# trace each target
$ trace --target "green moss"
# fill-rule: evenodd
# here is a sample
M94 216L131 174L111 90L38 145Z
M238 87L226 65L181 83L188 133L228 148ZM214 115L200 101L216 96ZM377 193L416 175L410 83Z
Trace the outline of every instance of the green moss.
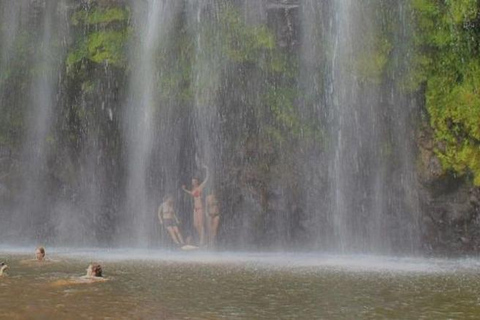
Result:
M390 42L385 38L379 37L374 45L370 48L363 50L359 55L356 60L355 68L357 72L363 81L367 81L372 82L379 85L382 81L382 75L384 74L386 66L389 61L389 55L393 48Z
M128 8L122 8L118 7L112 8L96 8L96 7L89 11L85 10L78 11L74 13L71 19L73 26L86 25L107 24L115 22L123 22L129 19L130 15L130 12Z
M67 66L70 70L76 64L84 60L87 60L97 64L107 64L119 67L125 67L126 60L125 51L126 45L131 33L128 27L128 21L130 14L129 8L124 7L104 8L94 7L88 11L82 10L74 13L71 19L73 25L83 31L78 34L78 40L73 50L70 51L67 58Z
M246 74L241 76L249 77L250 72L252 77L264 77L261 85L257 88L260 93L260 100L254 102L257 119L263 126L261 133L267 141L277 142L277 147L287 142L294 143L297 139L308 138L314 139L319 136L317 127L308 121L302 120L298 104L299 98L299 90L296 83L299 70L298 54L279 46L274 32L266 25L249 25L245 22L244 17L238 9L231 5L226 5L221 9L220 18L222 28L220 36L221 48L224 57L228 60L228 64L238 64Z
M161 98L165 101L177 101L183 106L191 105L193 101L193 89L191 85L192 73L192 66L194 58L194 50L193 40L185 27L179 23L174 29L175 33L172 37L173 41L167 46L163 46L161 52L156 58L156 64L160 72L159 85L159 93Z
M302 125L299 118L298 111L295 104L295 100L298 94L297 90L293 88L273 88L266 94L266 103L273 115L276 122L293 134L298 135L300 132Z
M125 44L128 38L128 32L126 31L105 31L95 32L89 35L87 44L88 58L92 61L98 63L102 63L106 62L115 65L123 65L125 61L124 54L124 50Z
M411 0L412 7L416 23L415 41L416 45L415 58L416 63L410 76L413 84L412 88L418 87L425 82L426 88L426 105L430 118L430 124L433 129L436 142L438 146L436 151L445 171L452 171L456 174L472 176L474 185L480 186L480 72L478 16L479 5L477 0L461 0L440 2L431 0Z
M254 63L258 60L260 53L267 51L273 51L276 47L276 42L273 33L265 26L260 25L256 26L247 26L238 10L237 10L232 6L226 5L221 13L221 22L224 26L224 33L222 37L223 50L230 59L236 62L249 62Z
M129 37L129 33L126 29L122 31L100 31L89 34L83 41L79 43L74 51L70 52L67 58L67 67L70 67L79 62L85 59L100 64L107 63L114 66L120 67L125 66L126 61L125 52L125 47Z

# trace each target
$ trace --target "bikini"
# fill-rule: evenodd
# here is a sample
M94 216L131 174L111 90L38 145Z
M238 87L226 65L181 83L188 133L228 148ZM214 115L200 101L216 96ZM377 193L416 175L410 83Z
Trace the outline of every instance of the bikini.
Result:
M196 189L196 190L192 192L192 196L195 198L200 198L202 194L202 191L198 189ZM201 206L197 207L194 207L194 212L197 213L197 212L199 213L203 213L203 207Z
M164 226L167 227L173 227L177 226L176 220L175 217L175 213L172 207L169 207L164 205L162 209L162 215L164 222ZM165 218L165 215L169 215L172 217L170 218Z
M196 190L192 192L193 197L197 198L200 197L201 197L202 193L202 191L198 189L196 189Z
M208 209L209 209L208 215L212 218L213 218L220 215L220 213L218 207L218 201L212 201ZM212 209L216 208L214 209L216 210L212 210ZM211 212L213 211L213 213Z

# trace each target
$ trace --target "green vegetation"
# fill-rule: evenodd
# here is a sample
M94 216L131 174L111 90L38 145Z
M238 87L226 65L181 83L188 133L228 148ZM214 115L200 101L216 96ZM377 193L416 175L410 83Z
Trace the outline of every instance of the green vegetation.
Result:
M222 41L223 49L226 54L232 61L244 63L246 62L255 63L258 61L262 53L273 51L276 47L276 43L275 38L271 31L264 25L254 26L247 26L243 18L237 10L231 6L227 5L221 13L221 24L225 27Z
M391 0L369 0L352 4L355 6L353 10L358 12L358 18L360 21L356 27L359 29L356 33L356 37L352 39L351 48L354 59L353 71L358 76L360 81L376 85L380 85L384 82L385 78L393 68L392 52L394 48L395 35L399 26L397 17L398 13L395 9L397 4Z
M165 101L175 101L181 105L191 105L193 98L193 89L191 85L193 56L193 43L187 29L180 24L174 31L175 32L168 46L163 46L156 58L156 63L161 75L159 82L159 89L160 97Z
M66 104L59 110L60 114L58 124L60 149L64 152L63 157L70 159L73 168L77 168L83 159L85 148L89 148L89 140L96 139L104 144L103 152L113 158L118 157L119 139L118 127L113 116L119 107L116 83L123 85L123 80L127 71L127 61L126 50L131 37L130 20L130 9L119 1L90 1L78 4L70 15L72 40L65 63L67 75L65 84L66 92ZM65 179L71 179L72 174L65 174ZM64 168L66 173L72 168Z
M76 37L77 43L73 50L69 54L67 60L67 66L71 67L80 62L87 60L99 64L108 64L117 67L125 67L126 61L125 51L130 32L128 28L128 21L130 14L128 8L122 7L105 8L93 6L88 10L83 10L75 12L72 16L71 20L73 25L79 30Z
M114 22L119 22L121 23L129 19L130 13L128 9L116 7L110 8L95 7L95 9L89 11L85 10L78 11L74 13L71 19L73 26L84 25L97 25L104 24L102 25L110 24Z
M480 186L480 70L479 37L480 33L479 2L475 0L440 1L432 0L411 0L411 4L416 23L415 38L416 51L414 61L414 70L410 76L411 88L416 89L425 83L426 106L437 144L437 153L442 162L444 169L452 171L459 175L468 175L473 177L473 182L476 186Z
M227 5L221 10L220 21L223 27L221 36L222 51L229 64L239 64L246 73L245 77L264 78L259 88L261 99L254 102L258 122L262 123L262 133L266 134L265 140L276 142L279 147L288 141L292 143L298 139L307 132L310 133L314 131L313 127L301 121L298 104L299 92L297 85L298 65L298 53L288 48L279 47L274 32L267 25L257 24L247 25L242 15L235 7Z
M121 31L104 31L94 32L88 35L78 46L75 51L70 53L67 59L67 65L71 66L86 59L98 64L105 63L119 67L124 66L125 62L124 48L128 38L128 33L125 29Z
M32 40L31 36L26 31L18 36L16 40L12 45L15 53L8 62L0 60L0 114L0 146L7 146L14 149L19 146L24 129L24 108L26 96L22 91L26 89L28 72L25 71L25 66L29 67L29 55L31 54L32 46L31 44ZM0 50L0 56L4 53Z

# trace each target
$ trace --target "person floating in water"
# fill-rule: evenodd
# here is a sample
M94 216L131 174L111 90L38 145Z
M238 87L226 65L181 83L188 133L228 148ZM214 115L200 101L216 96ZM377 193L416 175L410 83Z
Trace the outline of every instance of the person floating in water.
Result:
M51 285L56 287L59 286L63 286L81 284L89 284L97 282L103 282L109 279L104 278L102 272L102 268L100 264L96 263L92 263L87 267L86 271L86 275L79 277L69 279L65 280L59 280L52 283Z
M198 234L200 241L200 245L204 245L205 230L204 223L204 212L202 198L202 193L206 183L208 179L208 166L203 166L206 170L206 175L205 180L200 184L199 178L192 178L192 190L187 190L184 184L182 187L182 189L193 197L194 201L194 209L193 213L194 227Z
M3 276L4 275L4 271L9 268L8 267L4 262L1 262L0 265L0 276Z
M206 210L208 215L209 225L209 244L213 246L216 240L217 232L220 220L220 211L218 201L216 197L215 193L212 192L211 194L207 196L206 201Z
M159 206L158 211L158 218L160 222L168 231L173 241L178 245L184 245L184 241L180 231L178 227L179 222L176 214L174 208L174 200L172 196L169 195L164 198L164 202Z

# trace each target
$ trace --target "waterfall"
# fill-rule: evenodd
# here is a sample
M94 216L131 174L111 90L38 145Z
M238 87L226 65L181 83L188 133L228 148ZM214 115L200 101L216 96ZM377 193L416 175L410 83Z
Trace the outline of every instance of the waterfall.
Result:
M225 70L225 60L221 53L221 39L219 36L222 26L218 20L219 6L219 1L201 1L203 0L187 4L187 22L190 30L195 31L191 36L194 42L194 60L192 68L192 80L194 100L193 104L194 112L193 120L195 149L196 151L194 163L197 168L201 168L203 164L215 169L215 157L220 150L215 150L219 142L217 119L217 96L221 83L222 71ZM209 178L214 180L214 176Z
M9 65L15 52L14 44L22 25L21 13L25 6L25 1L10 1L1 7L1 19L2 23L0 31L0 40L2 44L0 48L0 111L2 115L0 122L0 126L3 128L7 127L6 125L8 121L12 121L12 112L8 112L7 106L11 103L12 99L11 97L12 93L8 91L9 85L12 81L8 79L7 72L9 72L11 67ZM13 164L7 162L7 155L9 155L11 151L4 151L5 148L2 148L0 159L1 168L4 169L2 177L8 177ZM10 225L15 218L12 216L6 216L4 223ZM0 179L0 183L2 184L2 193L8 193L4 191L3 180L5 179ZM4 128L0 131L5 132Z
M332 1L331 7L322 6L313 1L306 1L304 9L304 48L302 61L314 65L304 69L311 84L304 85L308 96L320 91L325 94L314 103L325 129L326 141L323 145L322 155L316 160L320 177L315 183L326 185L325 197L321 197L323 204L314 199L308 209L315 210L326 218L317 223L322 223L319 239L340 252L388 252L401 241L408 250L417 245L415 237L417 202L411 195L416 193L413 163L412 145L413 137L407 133L413 131L413 126L409 125L412 115L412 102L399 90L394 78L402 66L392 66L394 75L388 80L379 61L382 55L403 54L392 49L404 45L394 41L407 41L405 36L392 39L381 39L386 18L377 13L382 9L382 4L373 2L369 4L347 0ZM330 9L328 24L317 18ZM311 74L311 69L324 74Z
M0 201L7 204L0 212L5 218L2 229L29 233L30 240L89 245L167 246L168 235L159 224L155 212L165 196L172 194L184 234L193 235L192 198L181 190L194 177L205 179L204 164L209 168L209 180L203 196L216 192L222 211L219 242L230 248L305 249L376 253L413 252L419 245L419 212L414 138L417 104L402 90L399 79L408 71L411 38L405 1L303 0L197 0L134 0L124 1L24 0L0 2L0 99L5 118L0 119ZM14 194L13 200L4 200L6 194Z
M23 230L29 234L26 238L37 238L36 232L48 228L48 213L51 204L49 200L47 177L48 171L47 164L55 137L52 128L55 116L54 112L58 99L61 61L64 59L64 48L66 31L65 1L19 1L6 5L4 13L11 15L4 21L8 22L6 37L6 49L3 53L2 70L8 70L10 64L14 65L15 45L22 46L31 31L30 55L27 65L19 67L27 67L28 79L23 79L24 74L19 73L20 81L25 84L16 94L21 96L14 97L8 102L18 102L23 105L21 111L24 117L24 131L22 137L21 160L19 170L22 176L21 188L18 195L19 199L19 205L15 211L13 224L16 230ZM3 93L8 95L13 88L5 84L8 88ZM19 72L11 68L9 73L14 74Z
M132 219L127 221L136 239L137 244L146 245L150 236L149 229L152 214L155 210L155 205L162 198L158 191L152 190L150 178L151 166L162 166L157 163L152 163L152 155L154 143L154 133L156 129L155 118L156 112L166 111L159 103L159 77L157 56L168 35L172 30L176 11L180 6L178 1L156 0L151 0L144 2L135 1L132 3L134 24L138 27L138 36L131 51L132 74L130 80L128 92L127 103L124 114L124 130L127 155L127 177L125 210ZM167 148L160 151L172 157L177 156L171 153L171 149ZM158 138L163 140L174 139L168 133Z

